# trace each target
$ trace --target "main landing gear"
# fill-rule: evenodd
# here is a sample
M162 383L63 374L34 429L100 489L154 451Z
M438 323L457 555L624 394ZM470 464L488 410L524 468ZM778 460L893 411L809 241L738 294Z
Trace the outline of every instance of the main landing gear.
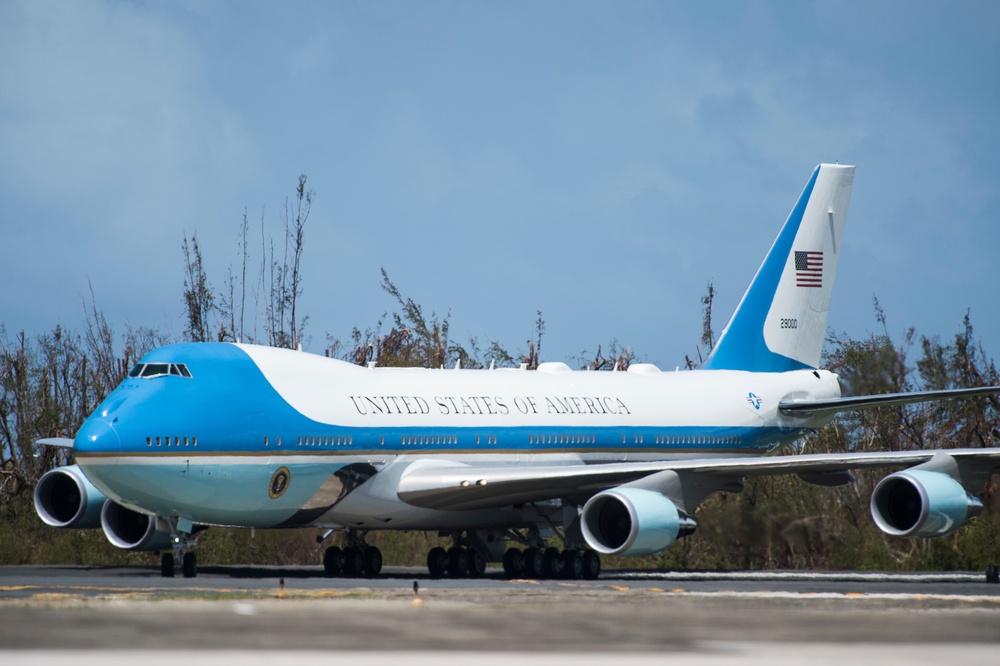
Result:
M502 562L505 575L509 578L563 579L595 579L600 575L601 565L599 554L592 550L569 547L563 550L553 547L546 548L537 531L533 530L528 536L512 532L498 534L488 531L474 531L452 534L454 544L451 548L436 547L430 550L427 557L427 568L432 577L476 578L484 575L487 562L496 561ZM523 550L516 547L504 548L511 540L529 546Z
M382 568L383 560L381 552L377 547L369 545L364 540L367 532L360 533L356 530L348 530L348 541L344 550L337 546L332 546L326 549L323 562L326 573L330 576L343 575L347 577L365 576L372 577L377 576Z
M467 547L456 545L446 550L442 547L435 547L428 552L427 565L431 577L442 577L446 575L459 578L469 577L476 578L484 576L487 562L482 551L474 547Z
M601 568L600 555L592 550L571 548L563 550L553 547L543 549L535 546L523 550L513 547L507 549L503 558L504 573L508 578L569 579L582 579L593 580L599 576Z
M597 579L601 570L601 561L598 553L590 549L574 547L575 539L567 540L563 534L558 534L566 548L546 547L538 529L526 532L495 530L483 530L459 532L441 532L439 536L451 536L453 544L450 548L434 547L427 554L427 567L431 577L477 578L485 575L488 562L502 562L504 574L509 578L561 579ZM381 551L365 542L367 531L347 530L347 543L345 547L331 546L325 550L323 561L325 571L328 576L373 577L380 573L383 561ZM321 543L335 531L331 530L316 540ZM525 546L523 550L517 547L505 547L512 542Z

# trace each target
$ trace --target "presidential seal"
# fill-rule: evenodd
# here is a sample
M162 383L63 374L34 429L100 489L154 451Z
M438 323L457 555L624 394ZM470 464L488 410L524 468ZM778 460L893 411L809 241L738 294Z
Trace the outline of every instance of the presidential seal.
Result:
M282 466L275 471L271 478L269 488L269 495L272 499L276 499L282 495L287 489L290 484L291 473L287 467Z

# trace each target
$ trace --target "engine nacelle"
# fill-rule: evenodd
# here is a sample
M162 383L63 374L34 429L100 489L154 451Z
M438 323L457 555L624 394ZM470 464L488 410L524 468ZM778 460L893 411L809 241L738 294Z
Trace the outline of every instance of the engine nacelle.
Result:
M695 524L693 519L679 511L673 501L658 492L637 488L622 487L604 491L592 497L583 508L580 524L584 539L590 547L599 553L624 556L653 554L667 548L678 538L694 532Z
M164 520L135 511L108 500L104 505L101 514L101 525L108 540L118 548L143 551L162 550L172 547L172 542L169 524Z
M912 469L895 473L882 479L874 489L870 503L871 512L875 522L882 531L893 536L914 537L933 537L946 535L982 512L982 504L979 499L969 494L960 483L947 474L917 469Z
M34 504L36 512L43 522L53 527L85 529L99 527L101 523L101 514L103 505L107 499L86 477L77 465L61 467L51 470L41 477L34 490Z

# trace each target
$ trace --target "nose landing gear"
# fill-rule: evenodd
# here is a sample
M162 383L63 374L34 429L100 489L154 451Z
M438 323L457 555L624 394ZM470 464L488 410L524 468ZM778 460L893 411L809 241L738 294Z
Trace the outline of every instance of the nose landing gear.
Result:
M160 571L162 577L175 577L177 561L181 563L181 572L184 578L193 578L197 576L197 557L192 549L197 546L197 541L192 539L192 534L207 529L204 525L196 527L180 520L171 521L172 533L171 537L172 551L168 551L161 554Z

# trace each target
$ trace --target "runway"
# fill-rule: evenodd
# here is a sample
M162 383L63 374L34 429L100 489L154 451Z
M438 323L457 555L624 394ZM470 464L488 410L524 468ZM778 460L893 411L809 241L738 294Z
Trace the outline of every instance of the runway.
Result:
M144 662L160 654L197 663L200 656L227 651L253 662L272 651L295 650L297 662L308 663L311 655L363 653L368 661L400 655L442 663L475 651L477 662L487 655L556 654L583 663L644 662L648 657L709 658L714 662L793 662L796 656L829 654L831 661L904 660L910 663L940 663L943 654L978 661L985 655L994 655L1000 640L1000 585L987 583L980 573L910 574L772 572L696 573L605 572L597 581L505 580L496 572L477 580L430 579L422 569L390 568L377 579L325 578L318 567L203 567L195 579L165 579L149 568L5 567L0 567L0 661L11 664L59 657L52 649L80 651L72 659L88 655L118 663L142 650Z

